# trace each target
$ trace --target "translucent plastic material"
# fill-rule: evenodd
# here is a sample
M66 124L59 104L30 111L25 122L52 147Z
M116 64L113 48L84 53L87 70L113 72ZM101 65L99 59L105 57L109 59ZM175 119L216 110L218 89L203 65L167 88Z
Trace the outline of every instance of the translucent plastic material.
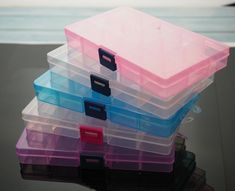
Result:
M88 186L96 190L103 191L119 191L123 190L154 191L200 191L206 180L205 173L203 170L196 168L195 156L193 153L186 151L176 151L176 153L182 152L181 153L180 157L176 157L172 173L158 172L135 171L108 169L101 170L96 170L82 169L78 167L58 166L46 165L24 164L21 163L20 166L21 174L24 179L31 180L57 181L61 182L78 183L78 184Z
M108 120L105 121L86 116L82 113L77 112L64 108L38 101L35 97L27 106L22 112L23 119L25 123L27 129L36 131L74 138L81 138L81 142L82 141L95 144L102 144L105 142L110 145L118 146L131 149L138 150L155 153L163 155L168 155L173 148L175 135L166 138L151 136L145 133L121 126L113 123Z
M98 169L102 169L106 167L113 169L138 170L150 171L165 172L171 172L173 169L173 167L175 156L174 157L175 152L173 151L168 155L160 155L154 154L117 147L111 146L106 144L102 145L98 145L86 144L80 143L79 139L75 139L66 137L32 131L26 129L23 133L18 142L16 146L16 151L19 158L20 163L25 164L38 164L47 165L70 166L80 166L81 168Z
M149 113L159 116L161 118L168 118L174 114L190 100L194 95L199 93L207 87L213 82L213 76L198 82L191 87L171 98L164 100L150 94L145 91L141 90L135 82L128 80L121 76L119 72L115 73L107 69L96 61L78 52L73 49L69 50L66 44L48 53L48 61L50 64L50 68L52 72L56 73L72 80L90 88L97 92L107 96L111 96L114 98L127 103Z
M162 119L141 110L118 100L107 97L95 92L92 92L91 89L84 86L68 79L58 75L50 77L55 74L48 71L34 81L34 86L37 97L39 100L79 112L84 113L89 116L103 120L109 119L111 121L115 123L154 135L164 137L168 137L172 135L176 130L182 120L192 107L199 97L197 96L193 98L182 108L174 115L167 119Z
M137 83L142 91L147 91L163 99L169 98L190 87L197 82L211 76L217 71L226 66L229 53L229 47L223 44L211 39L176 26L131 8L121 7L86 19L69 25L65 27L65 32L69 46L81 52L98 61L103 65L113 71L117 70L120 74L128 79Z

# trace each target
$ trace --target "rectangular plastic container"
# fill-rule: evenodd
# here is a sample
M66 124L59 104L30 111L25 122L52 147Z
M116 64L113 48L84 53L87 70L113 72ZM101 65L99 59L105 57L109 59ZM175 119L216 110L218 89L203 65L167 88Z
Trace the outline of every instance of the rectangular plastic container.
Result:
M103 144L104 142L110 145L148 152L164 155L168 155L172 151L174 144L175 134L167 138L151 136L151 135L115 124L108 120L105 121L90 117L78 112L75 112L71 110L51 104L48 104L44 102L40 102L35 97L25 108L22 112L22 117L25 122L26 129L37 131L44 133L48 133L77 139L80 138L84 142L95 144Z
M125 79L125 77L120 76L119 73L115 73L107 69L96 61L75 50L67 48L67 45L64 45L48 53L47 56L50 68L52 72L56 73L72 80L78 83L88 87L94 91L100 93L105 96L110 96L110 99L114 98L127 103L142 110L157 116L164 119L168 118L173 115L181 108L194 96L202 91L210 85L213 81L213 76L209 78L204 79L196 83L191 87L180 93L168 99L163 100L138 88L138 84L132 81Z
M199 191L204 184L201 180L205 179L205 175L198 174L198 169L194 170L195 168L195 157L193 153L186 151L184 155L175 160L176 167L171 173L157 172L135 171L119 170L105 169L104 171L96 170L91 170L81 169L78 167L68 167L54 166L44 165L24 164L20 164L22 177L28 180L39 180L56 181L71 182L80 184L91 187L96 190L114 191L127 190L133 190L144 191L148 190L152 191L156 190L167 191L178 191L176 190L185 191ZM196 179L192 179L192 177L199 177Z
M60 166L73 166L88 169L103 169L106 167L112 169L119 169L139 171L140 170L146 171L161 172L170 172L173 170L173 166L175 158L175 153L174 149L169 155L161 155L144 152L117 147L111 146L106 144L100 145L96 145L84 143L80 142L80 140L61 136L43 133L38 132L25 129L20 138L16 146L16 152L19 159L20 163L25 164L53 165Z
M102 65L112 71L117 71L122 76L138 84L141 91L146 91L162 99L167 99L183 91L203 79L208 78L218 71L226 66L229 53L229 47L214 40L179 27L134 9L125 7L120 7L69 25L65 27L65 33L69 47L77 50L97 61ZM98 67L96 63L91 67Z
M84 86L61 76L50 72L49 70L34 81L34 86L35 90L38 100L48 103L63 107L77 112L84 113L88 116L96 118L101 120L105 120L109 119L111 122L137 130L153 135L163 137L168 137L175 133L176 130L185 116L190 110L199 97L197 96L193 97L189 102L174 115L167 119L162 119L141 110L118 100L107 97L95 92L92 92L91 89Z
M147 173L143 171L137 171L115 170L106 169L105 171L98 171L82 170L76 167L66 167L42 165L20 164L22 178L29 180L51 181L72 183L76 183L80 185L87 186L96 190L115 191L125 190L152 191L160 190L169 191L176 191L175 187L185 187L180 191L201 191L201 189L204 185L200 180L196 180L191 178L189 179L190 176L199 176L197 173L197 168L195 171L193 167L195 164L195 159L191 158L190 153L187 156L187 154L175 163L180 163L181 169L185 169L183 170L177 169L170 173L153 172ZM171 177L171 174L174 174L174 177L169 179L168 177ZM185 161L188 160L189 162L185 163L181 161ZM205 177L200 177L200 179L205 179ZM177 179L179 181L173 181ZM86 175L84 178L84 174Z

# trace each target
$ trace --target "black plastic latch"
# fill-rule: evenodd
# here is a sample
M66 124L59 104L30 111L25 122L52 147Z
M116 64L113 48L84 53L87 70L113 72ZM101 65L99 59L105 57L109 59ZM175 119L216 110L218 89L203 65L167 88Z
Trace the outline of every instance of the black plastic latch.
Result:
M93 169L97 170L99 169L103 169L105 168L104 163L104 158L101 156L91 156L83 154L81 154L80 157L80 165L81 169Z
M91 86L92 90L93 90L106 96L110 96L111 94L111 90L109 86L109 81L107 80L92 74L90 76Z
M105 105L98 103L97 103L90 101L85 101L87 100L84 101L85 113L86 115L92 117L104 120L108 119L107 118L107 117L105 109Z
M115 61L115 56L111 53L110 53L107 51L101 48L98 49L100 64L102 65L113 71L116 71L117 69L117 67Z

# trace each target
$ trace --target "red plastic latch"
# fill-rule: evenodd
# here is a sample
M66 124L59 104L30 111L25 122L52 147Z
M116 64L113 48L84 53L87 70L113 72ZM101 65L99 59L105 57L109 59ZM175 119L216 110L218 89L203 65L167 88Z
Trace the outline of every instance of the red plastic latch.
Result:
M83 143L84 142L95 144L103 144L103 130L102 128L92 127L84 125L80 125L80 139Z

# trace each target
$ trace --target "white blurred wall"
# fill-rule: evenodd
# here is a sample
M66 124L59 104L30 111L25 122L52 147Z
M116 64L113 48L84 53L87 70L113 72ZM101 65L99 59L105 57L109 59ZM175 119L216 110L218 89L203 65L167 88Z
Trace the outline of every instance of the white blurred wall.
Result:
M153 6L164 7L168 6L175 7L179 6L182 7L192 6L193 7L204 7L219 6L232 3L235 2L235 0L0 0L0 6L14 6L18 7L18 6L22 7L29 6L35 6L62 7L66 6L70 7L72 6L87 7L109 7L124 6L145 7L149 7Z

